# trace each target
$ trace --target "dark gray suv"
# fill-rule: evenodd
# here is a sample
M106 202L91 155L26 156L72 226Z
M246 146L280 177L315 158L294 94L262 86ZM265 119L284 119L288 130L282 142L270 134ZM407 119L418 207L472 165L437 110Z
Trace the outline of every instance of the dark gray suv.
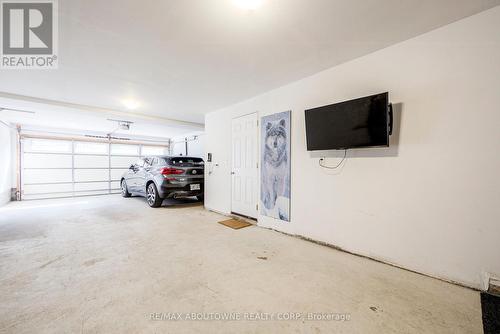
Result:
M133 195L145 196L150 207L160 207L164 198L177 198L195 196L200 200L203 200L204 188L204 163L202 158L176 156L153 156L141 158L137 163L130 166L129 170L121 177L121 192L123 197L129 197Z

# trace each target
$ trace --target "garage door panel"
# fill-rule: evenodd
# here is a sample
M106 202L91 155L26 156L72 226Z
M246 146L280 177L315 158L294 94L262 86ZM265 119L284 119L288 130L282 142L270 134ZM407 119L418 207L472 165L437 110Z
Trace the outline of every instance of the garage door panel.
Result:
M124 174L124 173L128 171L128 169L112 169L111 172L111 180L121 180L121 178Z
M72 168L72 159L71 155L47 154L29 153L25 153L23 161L24 168Z
M128 169L132 164L136 163L139 158L138 156L134 157L125 157L111 156L111 168L126 168Z
M86 191L105 190L109 190L109 182L90 182L88 183L75 183L75 191L81 192L82 191Z
M74 145L74 152L78 154L100 154L107 155L108 151L109 145L105 143L85 142L75 142Z
M109 192L108 190L104 190L102 191L92 191L80 192L76 195L81 196L90 196L101 195L105 195L109 194Z
M108 181L109 179L109 170L107 169L75 169L74 172L75 182L99 181Z
M30 194L41 194L57 192L71 192L72 190L72 186L71 182L66 184L55 184L45 185L47 184L39 185L25 185L23 192L25 195Z
M115 181L111 182L111 189L114 190L120 190L120 181Z
M40 139L30 138L23 141L24 152L34 152L57 153L72 153L72 141L62 140Z
M72 192L66 192L68 193L63 193L43 194L29 194L23 195L23 200L31 200L42 199L59 198L70 197L74 194Z
M23 177L24 183L27 184L52 183L69 182L73 181L72 180L72 173L71 169L47 169L41 170L36 169L32 170L25 170Z
M167 148L162 146L143 146L142 149L142 156L153 155L164 155L168 153L167 150Z
M115 144L111 144L111 155L120 155L137 156L139 155L140 147L139 145L116 144Z
M77 168L108 168L109 164L109 158L108 156L86 155L75 155L74 160L74 167Z

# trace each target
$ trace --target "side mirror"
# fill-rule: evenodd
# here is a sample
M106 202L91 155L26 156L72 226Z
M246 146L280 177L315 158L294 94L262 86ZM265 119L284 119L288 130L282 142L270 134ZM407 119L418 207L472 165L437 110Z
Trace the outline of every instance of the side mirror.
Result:
M131 170L135 170L135 165L133 164L131 165L130 165L129 169Z

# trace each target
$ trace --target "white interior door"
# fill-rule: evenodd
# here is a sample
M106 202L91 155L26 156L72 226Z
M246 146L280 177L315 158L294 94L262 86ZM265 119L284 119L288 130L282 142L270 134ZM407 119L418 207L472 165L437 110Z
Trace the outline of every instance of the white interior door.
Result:
M258 118L257 113L252 113L232 120L232 212L250 217L256 218L258 210L257 206L258 200Z

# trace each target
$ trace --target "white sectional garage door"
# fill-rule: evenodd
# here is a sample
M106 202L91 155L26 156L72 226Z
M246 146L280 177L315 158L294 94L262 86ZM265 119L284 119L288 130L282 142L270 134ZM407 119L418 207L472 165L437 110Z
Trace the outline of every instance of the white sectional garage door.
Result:
M22 138L21 180L21 196L22 200L53 198L111 194L120 192L120 179L123 173L140 157L146 155L160 155L168 153L168 146L153 146L145 144L130 144L69 140L63 140L32 138Z

